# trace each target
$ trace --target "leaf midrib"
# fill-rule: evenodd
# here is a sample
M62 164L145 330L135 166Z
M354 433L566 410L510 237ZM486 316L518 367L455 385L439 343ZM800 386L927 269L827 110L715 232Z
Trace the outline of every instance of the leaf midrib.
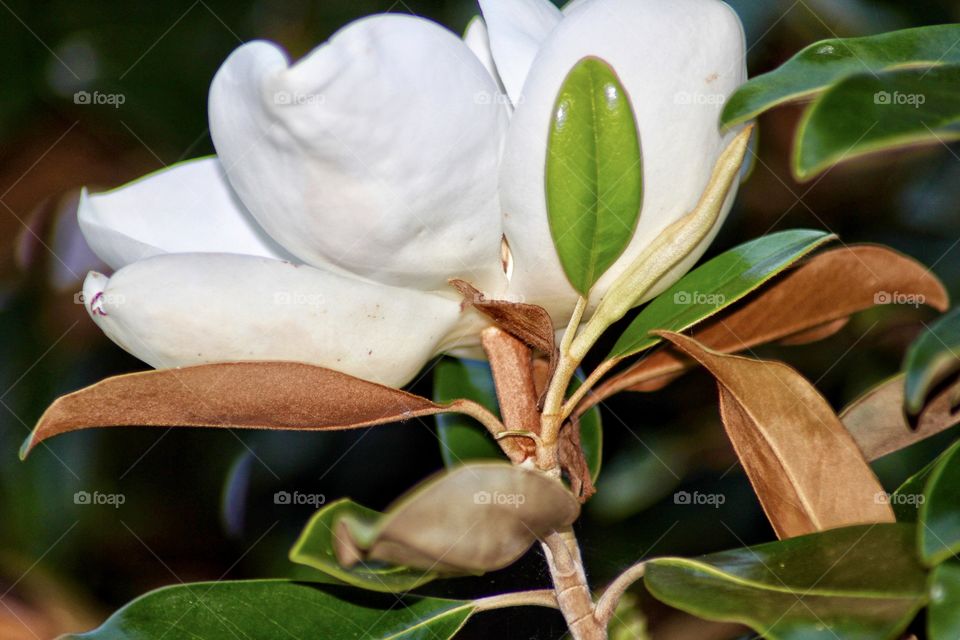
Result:
M655 565L667 566L699 572L707 575L724 579L734 584L759 590L804 597L812 596L819 597L835 597L853 599L896 600L915 600L923 598L924 594L920 592L913 594L902 593L894 594L884 594L877 592L859 592L855 594L842 591L819 589L815 586L805 590L791 588L787 586L778 586L749 579L723 571L715 566L681 558L672 558L655 561Z

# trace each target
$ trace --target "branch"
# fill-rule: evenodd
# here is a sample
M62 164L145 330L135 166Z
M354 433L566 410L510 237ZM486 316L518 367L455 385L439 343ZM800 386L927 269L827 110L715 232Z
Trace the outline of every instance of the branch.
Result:
M500 433L506 429L502 422L492 413L480 404L471 400L465 399L458 399L444 406L450 411L463 414L473 418L485 426L490 433L495 437Z
M526 606L538 606L559 609L554 591L549 589L501 594L474 600L472 604L477 612L488 611L511 607Z
M626 591L637 581L643 578L647 562L643 561L630 567L618 576L607 588L598 601L594 614L600 623L606 626L613 616L620 600Z
M543 425L541 429L541 436L545 444L549 447L555 446L563 421L560 415L567 389L582 358L576 358L571 355L571 348L587 305L586 299L580 296L567 328L562 338L559 350L559 360L547 391L542 414L543 418Z
M619 359L610 359L597 366L571 396L564 405L561 414L565 420L576 411L578 416L586 412L584 411L579 411L579 406L587 394L591 392L598 381L619 363Z

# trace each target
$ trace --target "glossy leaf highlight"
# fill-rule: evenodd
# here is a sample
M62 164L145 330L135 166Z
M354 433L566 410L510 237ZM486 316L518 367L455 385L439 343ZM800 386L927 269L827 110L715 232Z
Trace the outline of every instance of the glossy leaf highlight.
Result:
M791 230L765 236L738 246L716 257L689 273L647 305L622 334L607 358L624 358L656 345L662 340L649 332L656 330L682 331L729 307L791 265L835 237L828 233L812 230Z
M438 573L380 563L359 563L347 569L338 563L335 547L337 522L344 517L373 521L381 518L383 514L355 503L348 499L341 499L322 508L312 517L290 552L291 561L316 569L343 583L369 590L383 592L407 592L436 578Z
M813 638L842 638L846 640L896 640L926 601L926 573L913 554L914 533L911 525L881 524L845 528L737 550L711 554L697 559L669 558L651 560L644 579L650 592L664 603L707 620L744 623L769 640L809 640Z
M559 92L550 126L545 176L546 199L550 230L563 268L573 287L584 296L626 248L636 227L642 203L642 163L639 135L629 97L611 66L599 58L587 57L578 62L568 74Z

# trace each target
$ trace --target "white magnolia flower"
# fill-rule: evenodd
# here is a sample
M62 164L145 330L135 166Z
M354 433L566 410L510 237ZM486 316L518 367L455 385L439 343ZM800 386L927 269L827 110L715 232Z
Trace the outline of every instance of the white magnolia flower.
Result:
M718 0L575 0L561 12L547 0L479 0L484 17L473 20L463 40L433 22L406 15L382 14L351 23L295 65L275 44L259 41L240 46L225 62L211 84L208 118L218 157L184 162L109 193L84 197L78 217L91 248L117 272L111 277L91 272L83 289L90 315L113 341L156 368L252 359L303 360L390 385L403 385L435 354L475 346L482 320L473 310L463 310L447 279L461 277L493 297L507 296L547 307L558 325L565 322L577 298L557 259L548 227L543 184L549 118L562 81L576 62L590 54L611 63L631 98L643 147L644 202L637 231L626 252L594 289L593 302L654 237L695 205L727 140L717 129L722 102L745 79L743 31L734 11ZM659 286L669 285L698 258L712 236Z

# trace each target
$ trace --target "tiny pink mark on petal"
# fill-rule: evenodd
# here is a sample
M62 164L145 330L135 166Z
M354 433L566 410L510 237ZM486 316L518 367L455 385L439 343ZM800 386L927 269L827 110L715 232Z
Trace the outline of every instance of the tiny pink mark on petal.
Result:
M105 311L103 307L103 291L96 293L90 303L90 307L91 313L104 317L108 315Z

